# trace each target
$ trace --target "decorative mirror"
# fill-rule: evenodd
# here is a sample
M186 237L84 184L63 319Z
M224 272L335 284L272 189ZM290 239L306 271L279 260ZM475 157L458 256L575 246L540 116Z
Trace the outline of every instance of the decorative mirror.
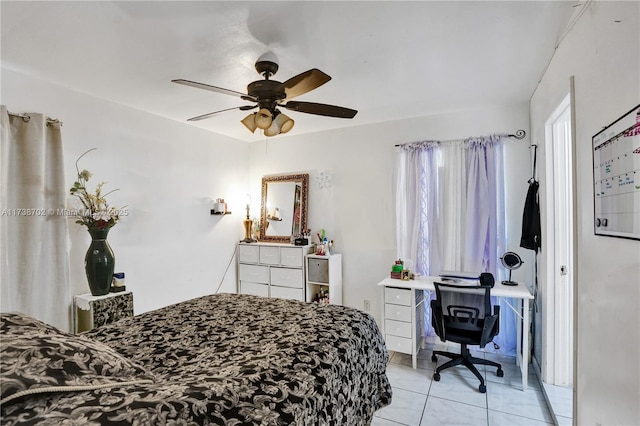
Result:
M518 283L511 280L511 276L512 270L517 269L524 263L518 254L513 252L507 252L500 258L501 262L509 271L509 279L506 281L502 281L502 285L507 285L514 286Z
M266 176L262 178L262 194L260 228L260 241L290 242L291 236L301 234L303 230L307 228L307 211L309 174L289 174L287 175Z

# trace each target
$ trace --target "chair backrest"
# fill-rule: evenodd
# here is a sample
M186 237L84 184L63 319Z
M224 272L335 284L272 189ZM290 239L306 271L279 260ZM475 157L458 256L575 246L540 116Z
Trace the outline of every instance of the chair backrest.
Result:
M498 319L499 311L492 313L490 296L491 286L485 285L472 285L449 283L441 283L435 282L436 298L433 302L432 324L437 334L443 340L459 341L462 336L465 340L477 336L477 342L472 343L482 346L491 341L498 331Z

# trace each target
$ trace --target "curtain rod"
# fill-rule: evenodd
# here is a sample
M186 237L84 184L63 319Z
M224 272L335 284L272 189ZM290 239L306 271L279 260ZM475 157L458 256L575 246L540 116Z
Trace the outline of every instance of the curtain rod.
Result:
M515 134L498 134L498 136L508 137L513 138L520 140L524 139L525 135L526 137L526 133L524 130L520 129L515 132ZM396 144L395 146L397 147L413 143L416 143L414 142L408 142L410 143L400 144ZM438 141L441 142L449 142L447 141Z
M32 117L25 113L19 114L21 113L15 113L7 111L8 115L21 118L26 122L29 122L31 118ZM46 120L47 124L54 124L58 123L61 127L63 125L63 121L62 123L59 119L54 119L46 116Z

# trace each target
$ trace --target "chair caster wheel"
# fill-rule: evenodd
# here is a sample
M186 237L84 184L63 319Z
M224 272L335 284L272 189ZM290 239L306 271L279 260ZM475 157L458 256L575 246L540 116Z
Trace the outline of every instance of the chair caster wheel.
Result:
M435 362L433 363L437 362L438 359L436 355L434 354L432 354L431 360L433 361L431 362Z
M498 377L503 377L504 375L504 373L502 369L498 369L496 374L497 374Z
M486 393L486 386L482 384L479 387L479 392L482 393Z
M440 374L436 372L437 373L434 373L433 377L434 381L440 381Z

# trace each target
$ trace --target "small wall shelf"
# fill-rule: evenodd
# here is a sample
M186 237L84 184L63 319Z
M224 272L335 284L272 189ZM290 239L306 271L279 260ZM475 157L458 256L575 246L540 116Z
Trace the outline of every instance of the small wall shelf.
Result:
M215 212L212 208L211 211L211 215L227 215L232 213L230 211L224 212Z

